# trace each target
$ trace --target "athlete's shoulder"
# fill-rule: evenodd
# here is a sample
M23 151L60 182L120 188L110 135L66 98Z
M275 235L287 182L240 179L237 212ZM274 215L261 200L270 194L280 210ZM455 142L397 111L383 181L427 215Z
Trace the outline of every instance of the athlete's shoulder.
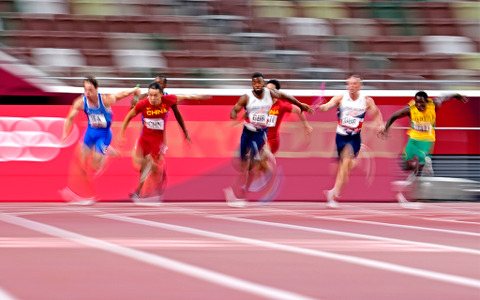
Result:
M148 98L147 98L140 100L135 106L136 110L139 111L143 109L144 107L148 106L150 102L149 102Z
M293 104L289 102L282 99L283 100L279 100L281 108L285 110L286 111L291 111L293 106Z
M167 94L162 96L162 101L167 104L172 105L176 103L177 101L177 97L176 95L168 94Z

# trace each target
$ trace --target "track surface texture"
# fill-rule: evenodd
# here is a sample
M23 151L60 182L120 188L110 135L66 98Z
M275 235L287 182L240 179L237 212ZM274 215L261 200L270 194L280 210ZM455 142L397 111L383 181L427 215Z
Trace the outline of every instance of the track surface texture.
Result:
M341 203L340 210L325 209L325 203L303 202L275 202L268 205L252 205L241 209L230 208L219 202L165 203L158 207L139 207L127 202L105 202L86 207L72 206L61 203L0 203L0 300L23 299L42 300L73 299L187 299L395 299L480 299L480 203L464 202L422 203L421 209L411 210L402 208L396 203Z

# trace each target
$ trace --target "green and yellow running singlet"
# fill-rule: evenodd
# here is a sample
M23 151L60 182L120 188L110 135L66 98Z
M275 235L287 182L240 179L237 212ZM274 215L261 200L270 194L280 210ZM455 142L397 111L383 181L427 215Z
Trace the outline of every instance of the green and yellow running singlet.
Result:
M436 118L435 105L431 99L428 99L425 111L422 112L417 109L415 105L415 101L411 101L409 104L410 108L411 123L411 127L407 133L411 139L422 141L435 141L435 132L434 125L435 127Z

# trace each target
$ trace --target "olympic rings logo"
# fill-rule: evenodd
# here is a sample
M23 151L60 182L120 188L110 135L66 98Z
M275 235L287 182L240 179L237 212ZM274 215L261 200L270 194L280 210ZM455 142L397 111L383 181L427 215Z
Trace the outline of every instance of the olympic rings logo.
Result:
M61 142L65 118L49 117L31 117L27 118L13 117L0 117L0 162L5 161L36 161L40 162L49 161L55 158L59 153L61 148L69 147L75 143L79 136L79 130L75 124L71 133L65 142Z

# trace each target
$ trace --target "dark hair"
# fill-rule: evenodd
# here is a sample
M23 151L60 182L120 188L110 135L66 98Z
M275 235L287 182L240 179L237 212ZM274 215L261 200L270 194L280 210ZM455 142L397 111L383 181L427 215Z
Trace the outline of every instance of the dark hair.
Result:
M428 97L427 93L423 91L420 91L415 94L415 98L418 97L423 97L426 101L428 98Z
M167 77L165 75L161 74L158 75L154 78L162 78L165 84L167 84Z
M163 91L160 85L156 82L152 82L151 84L150 82L149 89L159 90L161 94L162 92L163 94Z
M94 76L87 76L83 81L83 83L87 82L92 84L95 88L96 90L98 87L98 82L95 78Z
M252 75L252 79L261 77L263 79L264 78L263 74L262 74L258 72L257 72Z
M278 80L274 79L272 79L268 81L267 84L274 84L276 89L279 90L280 90L281 86Z

